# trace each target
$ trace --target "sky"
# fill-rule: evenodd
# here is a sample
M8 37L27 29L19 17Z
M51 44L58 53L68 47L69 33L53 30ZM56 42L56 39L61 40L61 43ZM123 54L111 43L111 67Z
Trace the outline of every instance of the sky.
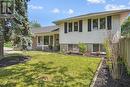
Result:
M31 0L28 4L28 12L29 20L32 21L36 21L42 25L42 26L46 26L55 25L52 22L57 20L66 18L76 16L85 14L94 12L98 12L112 10L126 9L130 9L130 0Z

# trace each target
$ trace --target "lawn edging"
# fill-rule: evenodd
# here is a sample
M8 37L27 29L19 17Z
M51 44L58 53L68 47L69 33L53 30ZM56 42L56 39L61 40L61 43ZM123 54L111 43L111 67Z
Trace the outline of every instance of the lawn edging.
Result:
M102 58L100 63L97 69L93 79L91 82L90 87L94 87L97 77L98 77L99 71L101 68L103 62L103 58Z

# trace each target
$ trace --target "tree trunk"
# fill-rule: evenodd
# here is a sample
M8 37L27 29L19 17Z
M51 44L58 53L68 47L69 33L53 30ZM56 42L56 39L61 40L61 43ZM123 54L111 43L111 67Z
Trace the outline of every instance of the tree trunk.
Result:
M0 35L0 58L1 60L4 56L4 40L2 35Z

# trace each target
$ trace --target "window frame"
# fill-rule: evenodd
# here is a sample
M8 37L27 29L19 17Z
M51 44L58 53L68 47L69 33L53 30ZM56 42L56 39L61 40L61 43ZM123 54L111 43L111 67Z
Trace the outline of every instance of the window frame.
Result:
M78 21L74 21L73 24L74 32L79 32L79 22ZM77 31L75 31L75 23L77 23Z
M93 19L92 20L92 29L94 30L98 30L99 28L99 19L97 18ZM96 27L98 28L94 28L94 20L98 21L97 22L97 26Z
M107 22L106 17L103 17L99 18L99 29L101 29L102 30L107 28ZM105 19L105 23L103 24L105 24L104 28L101 28L101 19Z
M68 22L64 22L64 33L67 34L68 32Z
M111 15L109 16L107 16L106 20L107 18L107 30L112 30L112 16ZM110 17L111 20L109 22L108 19Z
M42 36L37 36L37 44L39 45L43 44L41 43L42 41Z
M50 44L49 41L50 36L48 35L46 36L44 36L44 45L49 45ZM45 37L48 37L48 44L45 44Z
M79 24L78 22L79 26L79 32L83 32L83 20L79 20Z
M68 22L68 32L72 32L73 32L73 22ZM70 24L72 24L72 28L71 31L70 30Z
M100 44L94 44L93 45L93 52L99 52L100 50ZM95 49L94 50L94 45L96 46L97 45L98 46L98 50L96 51L94 51Z
M92 30L92 19L90 18L91 19L87 19L87 24L88 32L91 32Z

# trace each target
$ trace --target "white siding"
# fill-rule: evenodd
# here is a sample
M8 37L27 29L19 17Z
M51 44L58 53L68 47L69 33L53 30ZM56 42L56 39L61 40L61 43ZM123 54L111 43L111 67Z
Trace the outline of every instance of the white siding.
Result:
M108 34L108 32L109 30L103 29L105 30L97 29L99 30L94 30L90 32L88 32L88 26L87 19L84 19L83 22L83 32L69 32L65 34L64 31L64 25L63 23L59 25L60 27L60 44L78 44L79 42L84 43L103 43L106 38L107 38ZM120 33L120 16L118 15L114 16L112 16L112 30L111 30L114 35L118 30Z

